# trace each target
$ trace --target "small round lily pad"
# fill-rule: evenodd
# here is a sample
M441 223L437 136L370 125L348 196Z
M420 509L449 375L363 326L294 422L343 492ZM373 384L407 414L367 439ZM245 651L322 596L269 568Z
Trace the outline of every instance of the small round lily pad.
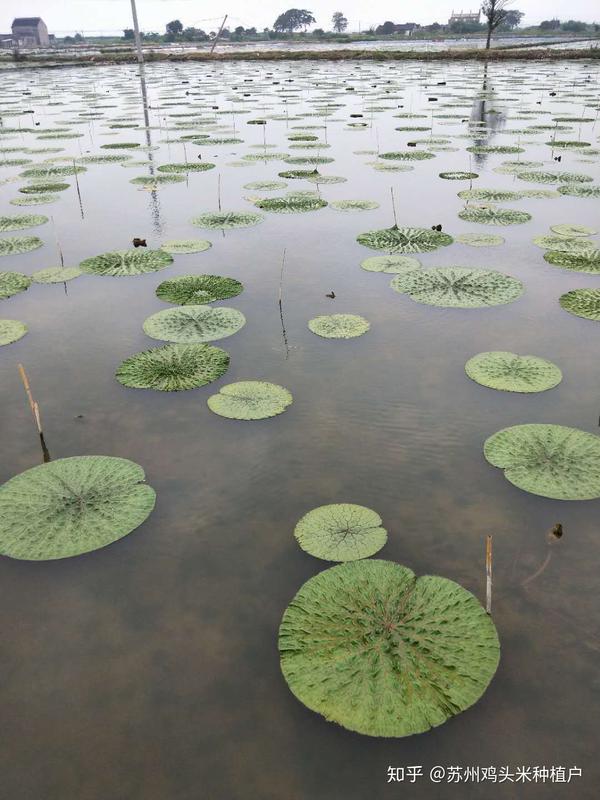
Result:
M559 224L551 226L551 230L555 233L561 236L572 237L583 237L595 234L597 230L588 226L576 224Z
M370 329L370 323L361 316L349 314L335 314L320 316L310 320L308 326L311 331L319 336L326 338L344 338L342 339L354 338L362 335Z
M242 381L222 386L218 393L208 398L207 403L211 411L218 415L232 419L245 420L257 420L269 418L283 413L293 401L291 393L285 388L276 384L260 381Z
M31 283L31 279L27 276L21 273L6 271L0 271L0 299L6 299L28 289Z
M22 321L7 319L0 319L0 346L8 345L17 341L27 334L28 328Z
M471 246L476 247L498 246L504 243L504 238L498 235L489 234L467 233L463 233L455 237L458 242Z
M197 227L209 229L219 229L223 230L248 227L256 225L264 221L264 217L258 214L245 212L217 212L215 213L206 213L198 216L191 219L191 223Z
M397 256L392 255L388 256L378 256L367 258L361 262L361 268L367 271L391 274L400 274L408 270L418 269L421 265L417 258L407 256Z
M565 252L557 250L550 250L544 254L544 259L551 264L572 271L582 272L590 274L600 274L600 249L591 249L591 250L579 252Z
M374 250L384 250L390 253L412 253L431 252L442 246L450 245L454 240L450 235L434 230L425 228L403 227L392 226L391 228L365 232L358 235L356 240L362 245Z
M21 254L35 250L43 246L43 242L40 238L33 236L22 236L20 237L12 237L0 238L0 256L11 256Z
M180 239L178 240L170 240L161 244L160 249L170 254L193 254L206 251L212 247L212 243L207 240L199 239Z
M492 351L480 353L468 360L464 368L469 378L482 385L497 390L524 393L534 393L548 390L558 385L562 379L561 370L553 363L540 357L527 355L523 356L508 351Z
M48 217L42 215L22 214L23 215L7 216L0 216L0 232L6 232L39 226L48 222Z
M33 282L43 284L54 284L66 282L82 275L83 273L79 267L50 267L34 272L31 277Z
M512 209L508 209L490 206L468 206L459 212L458 216L463 220L482 224L506 226L516 224L522 224L530 221L532 217L529 213Z
M387 532L382 526L382 520L376 512L363 506L354 504L330 504L314 509L303 516L296 526L294 534L301 548L315 557L330 561L346 562L366 558L375 554L384 546L387 540Z

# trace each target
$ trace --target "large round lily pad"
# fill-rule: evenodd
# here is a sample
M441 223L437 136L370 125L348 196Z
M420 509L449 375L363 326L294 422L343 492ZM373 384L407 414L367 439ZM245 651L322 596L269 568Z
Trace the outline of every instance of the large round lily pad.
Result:
M8 319L0 319L0 346L7 345L15 342L22 338L27 333L28 329L26 325L20 321Z
M319 336L326 338L344 338L342 339L354 338L362 335L370 329L370 323L361 316L349 314L335 314L320 316L310 320L308 326L311 331Z
M414 253L431 252L442 246L450 245L453 241L452 237L445 233L425 228L399 227L394 226L390 228L365 232L357 235L357 242L371 249L386 251L390 253Z
M167 302L179 305L198 305L234 297L240 294L243 289L242 283L232 278L205 274L199 275L180 276L163 282L156 288L156 294L158 298Z
M21 273L6 271L0 271L0 299L6 299L12 296L28 289L31 284L31 279L27 276Z
M39 226L48 222L48 217L42 215L22 214L24 215L6 216L0 216L0 232L6 232Z
M557 224L551 226L551 230L557 235L569 237L585 237L596 233L597 229L591 227L578 224Z
M505 226L516 224L522 224L531 220L531 215L526 212L521 211L490 206L468 206L459 212L458 217L466 221L482 224Z
M172 256L164 251L144 248L114 251L86 259L80 263L81 270L87 273L106 276L129 276L155 272L165 268L173 262Z
M343 562L362 559L374 555L384 546L387 540L387 532L382 526L382 520L376 512L366 507L354 504L330 504L313 509L301 518L295 528L294 534L301 548L313 556L326 560Z
M595 274L600 274L600 249L595 249L593 248L589 250L565 252L560 250L552 250L544 253L544 259L549 263L567 270Z
M504 470L506 479L519 488L532 493L553 499L570 500L594 499L600 497L600 437L574 428L550 424L524 424L506 428L489 437L484 444L484 455L489 463Z
M229 364L229 353L219 348L205 344L170 344L137 353L122 362L116 373L116 379L123 385L131 388L150 389L161 391L181 391L204 386L218 379L227 371Z
M600 289L594 288L583 288L570 291L562 295L559 300L560 306L571 314L587 319L600 321Z
M0 487L0 553L17 559L30 560L49 560L69 557L92 551L110 544L125 536L141 525L153 509L155 502L155 491L143 482L145 478L144 470L138 465L126 459L103 456L79 456L57 460L34 467L16 476Z
M570 237L558 235L544 235L533 238L533 243L540 248L552 251L559 251L563 253L569 253L573 254L587 252L595 250L595 243L584 237Z
M285 388L276 384L260 381L242 381L222 386L218 393L208 398L207 403L211 411L221 416L232 419L245 420L257 420L269 418L283 413L293 401L291 393Z
M43 245L43 241L39 238L34 236L23 236L21 237L12 237L0 238L0 256L12 256L32 251L39 248Z
M502 351L482 352L468 360L465 366L466 374L474 381L484 386L497 390L524 393L532 393L546 391L558 385L562 379L561 370L553 363L540 357L527 355L523 356L510 352Z
M202 305L189 305L157 312L146 319L143 325L143 329L148 336L160 340L178 343L201 343L228 337L234 334L244 326L246 320L243 314L235 309L226 307L213 307Z
M415 302L441 307L476 308L506 304L511 302L521 296L524 290L523 284L517 279L494 270L473 269L462 267L446 267L411 271L393 278L390 285L396 292L408 294Z
M452 581L435 575L417 578L409 568L383 560L363 560L337 565L314 576L304 584L285 611L279 631L279 647L282 673L292 693L307 707L346 728L369 736L400 737L428 731L474 704L486 690L498 666L500 648L495 626L474 595Z

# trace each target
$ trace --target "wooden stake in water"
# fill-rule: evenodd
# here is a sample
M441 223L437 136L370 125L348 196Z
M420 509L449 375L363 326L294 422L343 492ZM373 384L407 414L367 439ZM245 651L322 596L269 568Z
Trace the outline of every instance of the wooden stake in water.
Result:
M220 213L222 209L221 202L221 176L219 172L218 177L218 209Z
M18 367L20 374L27 396L32 414L39 434L43 457L43 462L48 463L51 459L50 454L46 445L41 422L41 417L38 403L34 399L31 390L28 378L23 365L19 363Z
M390 187L391 198L392 206L394 221L394 227L397 227L397 218L396 211L394 194L393 187Z
M286 356L285 354L286 361L289 357L289 346L284 321L282 303L282 289L286 255L286 250L284 247L282 258L279 286L279 297L278 302L280 318L282 329L282 334Z
M486 541L486 611L488 615L491 615L492 603L492 560L493 556L492 551L492 536L488 534Z

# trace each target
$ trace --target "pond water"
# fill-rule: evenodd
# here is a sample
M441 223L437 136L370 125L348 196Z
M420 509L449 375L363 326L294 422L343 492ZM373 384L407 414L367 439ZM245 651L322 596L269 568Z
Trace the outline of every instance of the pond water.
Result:
M529 422L558 423L597 433L600 413L598 324L562 311L557 299L572 288L600 286L598 277L551 266L531 239L564 222L599 228L598 199L561 195L500 204L532 214L529 222L499 228L460 220L469 181L441 180L440 171L476 171L473 188L556 190L557 184L528 183L495 170L506 160L521 159L600 180L597 65L585 63L401 64L276 63L148 66L143 93L138 69L130 66L14 73L0 94L4 128L33 127L33 132L1 132L2 159L30 158L32 165L0 166L0 214L41 213L52 219L41 227L8 235L40 235L43 248L0 259L0 269L30 273L60 263L70 266L143 237L151 249L170 239L208 238L213 247L196 255L178 255L164 272L124 278L84 275L64 285L37 285L1 303L0 315L28 323L27 336L0 350L0 483L42 461L39 443L16 364L26 367L52 458L91 453L121 456L141 464L157 494L156 510L138 530L108 548L75 558L41 564L1 558L3 741L0 758L3 791L10 800L196 800L357 800L403 796L414 798L591 798L598 796L599 639L597 587L600 501L572 502L546 499L514 488L482 455L483 440L503 427ZM300 585L328 565L299 550L292 533L299 518L317 505L351 501L378 510L390 537L379 557L456 580L483 600L485 536L494 534L494 619L502 644L501 666L479 703L430 733L390 741L347 732L305 708L292 696L280 673L276 638L281 615ZM230 371L213 386L173 394L124 388L113 377L122 359L158 344L141 330L146 316L167 307L153 292L164 278L192 273L226 275L244 282L244 293L224 303L245 313L245 328L217 344L231 354ZM392 225L391 187L399 225L502 235L503 245L478 248L458 243L416 256L425 267L458 265L499 270L523 281L526 293L511 305L465 310L421 305L389 288L391 275L366 272L359 263L378 253L356 243L358 233ZM255 227L220 232L192 227L189 219L219 206L234 211L255 211L244 184L277 178L289 165L281 160L244 160L259 153L332 157L319 171L348 181L318 185L294 179L280 192L317 189L326 201L357 199L379 202L375 210L271 214ZM472 355L491 349L546 357L563 369L564 381L552 391L531 395L496 392L468 380L463 365ZM584 774L569 786L473 783L458 788L423 777L412 786L387 783L387 767L436 766L577 766ZM57 202L20 208L10 203L26 182L18 173L46 159L133 151L101 148L117 141L152 147L131 157L150 165L89 164ZM281 416L253 423L213 415L205 401L221 385L246 378L271 381L291 390L295 403ZM363 315L372 325L367 335L346 341L316 337L306 325L316 315L344 312ZM153 190L129 182L162 164L197 160L198 154L217 168ZM370 162L396 164L360 151L390 152L431 136L448 144L418 144L436 154L405 172L376 170ZM523 587L547 556L546 532L560 521L565 532L543 574ZM307 129L330 146L320 149L292 148L288 135ZM466 146L518 144L522 154L470 154ZM195 131L243 142L201 145L179 140ZM590 143L592 154L545 144L553 137ZM562 122L568 131L530 130L557 117L586 118L592 122ZM51 128L69 128L78 138L37 139ZM284 248L282 295L284 338L278 302ZM62 148L58 153L28 153L40 147Z

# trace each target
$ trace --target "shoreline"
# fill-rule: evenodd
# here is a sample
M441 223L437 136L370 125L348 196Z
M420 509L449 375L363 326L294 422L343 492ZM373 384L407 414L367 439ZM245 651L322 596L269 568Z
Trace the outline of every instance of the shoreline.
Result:
M359 49L276 51L269 50L243 51L210 54L202 51L194 51L186 53L171 53L167 51L151 50L144 53L145 64L157 62L183 62L270 61L341 61L345 60L368 61L459 61L463 60L490 61L542 61L595 60L600 59L600 47L569 49L542 48L531 45L531 49L513 47L485 49L452 49L435 51L371 50ZM39 56L22 54L18 60L0 61L0 69L41 67L52 68L71 66L103 66L107 65L137 63L135 50L122 53L104 53L81 56Z

